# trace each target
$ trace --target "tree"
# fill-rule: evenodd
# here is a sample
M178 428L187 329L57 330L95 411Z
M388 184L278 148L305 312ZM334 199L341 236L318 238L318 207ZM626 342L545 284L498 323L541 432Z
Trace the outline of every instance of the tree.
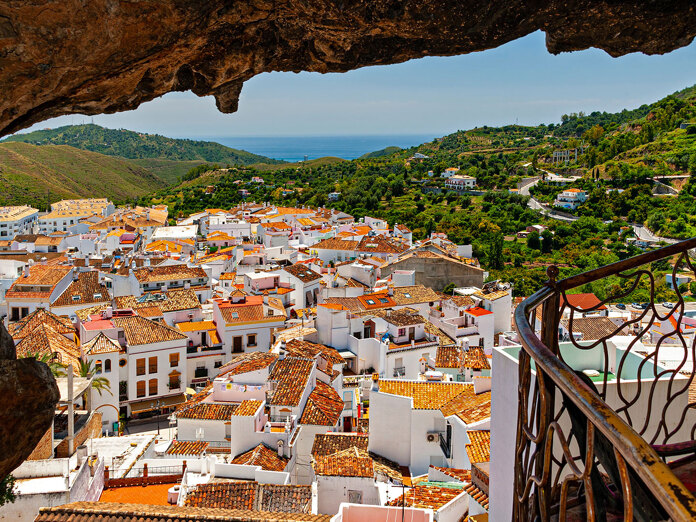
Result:
M689 288L692 295L696 296L696 281L692 281L689 285Z
M543 253L550 253L553 248L553 234L548 230L544 230L541 236L542 239L541 244L541 249Z
M450 283L444 287L443 292L445 294L449 295L453 295L454 290L456 287L457 286L453 283Z
M540 236L538 232L534 231L527 236L527 242L526 240L527 247L533 250L541 250L541 245Z
M35 358L37 361L42 362L48 365L51 372L55 378L66 377L65 369L65 365L62 364L56 361L54 355L47 353L42 353L38 351L27 352L26 358Z
M492 239L489 245L488 258L489 266L494 269L499 269L503 268L504 264L503 259L503 244L504 238L502 233L498 233L493 235Z
M80 359L78 371L80 377L87 378L93 377L91 386L94 389L98 392L101 397L103 391L108 391L112 396L113 394L110 389L110 381L105 377L94 377L98 373L93 362L86 359Z
M16 499L16 493L14 492L15 480L13 476L9 475L0 481L0 506L9 503L13 503Z

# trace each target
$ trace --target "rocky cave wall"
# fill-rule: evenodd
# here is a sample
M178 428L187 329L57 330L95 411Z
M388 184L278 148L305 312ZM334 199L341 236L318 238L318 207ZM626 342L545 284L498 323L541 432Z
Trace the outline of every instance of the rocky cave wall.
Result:
M248 1L216 0L5 0L0 5L0 135L11 133L47 118L70 113L95 114L128 110L171 91L191 90L198 95L215 95L219 111L235 112L243 82L257 74L272 71L342 72L368 65L395 63L429 55L455 55L496 47L540 29L545 32L548 50L553 53L596 47L616 56L631 52L664 53L689 43L696 33L696 9L692 0L566 0L495 0L491 1L451 0L252 0Z

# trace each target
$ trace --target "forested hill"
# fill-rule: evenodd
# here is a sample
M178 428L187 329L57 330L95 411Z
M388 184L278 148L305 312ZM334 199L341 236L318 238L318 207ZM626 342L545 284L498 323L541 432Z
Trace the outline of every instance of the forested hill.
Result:
M279 164L284 162L236 149L230 148L215 142L171 138L155 134L140 133L123 129L109 129L93 124L84 124L36 131L24 134L18 134L9 137L4 141L15 141L41 145L68 145L76 148L129 159L159 159L179 161L197 161L215 163L222 165L233 165L242 166L256 164Z

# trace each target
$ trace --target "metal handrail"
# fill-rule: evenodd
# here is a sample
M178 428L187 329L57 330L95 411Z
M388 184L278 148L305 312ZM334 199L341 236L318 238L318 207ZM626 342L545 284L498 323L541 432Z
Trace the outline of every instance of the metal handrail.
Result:
M647 442L592 390L539 338L529 320L535 309L568 289L636 268L651 262L696 248L696 237L688 240L555 282L553 276L558 272L550 271L551 281L543 288L523 301L515 310L514 319L523 349L535 363L537 372L542 372L565 397L573 402L591 424L604 436L624 460L626 465L640 478L669 516L675 520L691 520L696 512L696 499Z

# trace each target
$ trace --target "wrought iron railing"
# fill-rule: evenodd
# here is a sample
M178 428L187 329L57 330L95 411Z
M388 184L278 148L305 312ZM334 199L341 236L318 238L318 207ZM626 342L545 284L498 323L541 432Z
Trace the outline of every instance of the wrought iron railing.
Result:
M688 396L694 379L695 335L685 335L685 300L679 288L673 308L660 307L655 298L661 282L655 279L651 264L670 260L673 279L681 266L696 274L688 253L696 246L695 238L558 281L558 268L550 267L548 284L520 304L513 315L522 346L519 356L519 399L515 463L513 516L515 520L604 520L613 516L627 520L693 520L696 516L696 499L673 471L676 455L696 455L696 411ZM578 340L574 334L584 312L604 311L606 303L637 301L631 297L650 295L649 307L633 311L625 324L609 327L598 339ZM607 298L586 309L571 305L565 297L601 280ZM558 343L561 320L568 334L568 342Z

